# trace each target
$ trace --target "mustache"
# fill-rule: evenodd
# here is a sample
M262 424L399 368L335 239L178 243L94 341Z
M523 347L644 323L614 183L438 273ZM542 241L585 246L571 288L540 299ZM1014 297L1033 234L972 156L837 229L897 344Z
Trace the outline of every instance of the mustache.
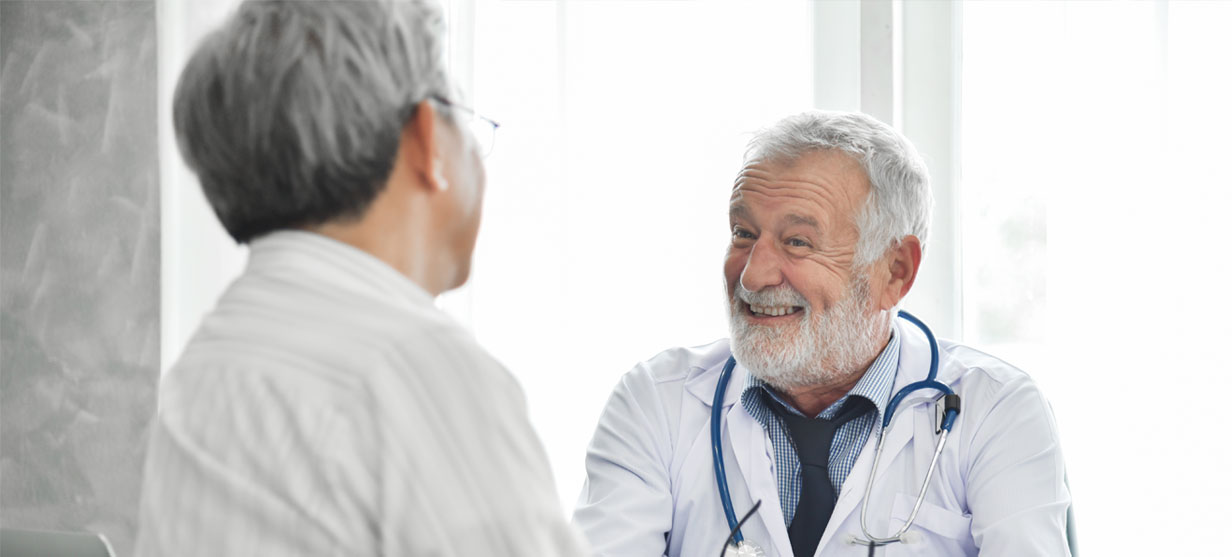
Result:
M742 284L737 283L734 295L735 299L742 301L751 305L766 306L799 306L808 311L809 305L803 295L790 286L786 285L760 290L755 292L745 289Z

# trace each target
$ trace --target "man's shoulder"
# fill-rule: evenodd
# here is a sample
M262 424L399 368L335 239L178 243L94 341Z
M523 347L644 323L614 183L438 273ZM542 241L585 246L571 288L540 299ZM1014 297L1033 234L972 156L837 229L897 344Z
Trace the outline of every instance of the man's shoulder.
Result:
M381 360L419 356L435 361L440 354L479 351L473 337L449 315L434 306L407 303L403 300L383 299L347 288L336 287L308 277L269 276L246 272L223 295L216 306L203 320L184 353L223 359L289 359L304 367L359 371L380 369Z
M613 397L608 403L617 405L631 403L644 409L654 408L669 415L679 415L686 400L692 400L686 393L692 393L700 399L709 397L718 374L730 353L728 339L722 339L703 345L667 349L639 363L622 375L613 391Z
M939 344L947 370L938 374L941 381L950 385L963 397L963 414L981 415L992 411L999 406L1014 407L1020 404L1023 411L1037 412L1041 415L1051 415L1051 411L1039 386L1027 372L997 356L968 345L944 341Z
M639 363L624 375L626 380L632 380L649 385L659 385L684 382L700 374L719 367L731 355L729 339L723 338L707 344L688 347L676 347L665 350L646 360Z
M939 339L939 347L947 369L940 374L944 383L947 373L953 381L978 381L1000 386L1014 383L1031 381L1029 374L1015 365L999 357L969 345L944 339Z
M291 268L263 269L247 269L228 287L206 319L261 323L265 325L281 325L289 323L314 327L361 331L368 335L396 337L413 331L462 329L454 319L431 303L348 281L318 277L312 273Z

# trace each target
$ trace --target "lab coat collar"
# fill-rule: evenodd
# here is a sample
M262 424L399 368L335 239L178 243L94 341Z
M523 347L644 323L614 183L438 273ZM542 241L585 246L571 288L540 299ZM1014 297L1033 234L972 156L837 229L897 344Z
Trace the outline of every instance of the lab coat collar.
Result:
M891 398L909 384L927 379L931 360L931 351L927 337L919 327L899 317L896 321L896 327L902 339L902 346L900 351L898 373L891 394ZM939 346L937 381L949 386L958 376L958 370L945 364L946 353ZM910 401L932 400L938 395L934 390L923 390L910 394L900 405L905 405Z
M686 379L684 385L686 391L696 398L708 408L712 406L719 377L730 356L730 345L726 345L722 348L728 356L718 359L718 363L707 368L694 368ZM724 408L730 407L738 401L749 373L743 365L737 363L733 370L731 379L729 380L722 404Z

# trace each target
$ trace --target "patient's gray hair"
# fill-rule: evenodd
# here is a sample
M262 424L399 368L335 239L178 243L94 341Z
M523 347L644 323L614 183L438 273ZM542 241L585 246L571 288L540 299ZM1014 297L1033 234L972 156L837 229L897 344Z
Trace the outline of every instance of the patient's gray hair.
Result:
M205 194L228 233L240 244L273 230L308 226L359 217L382 189L391 171L403 127L420 101L452 92L443 57L444 26L441 7L431 0L300 1L248 0L225 23L201 42L181 75L174 98L173 114L178 144L190 168L198 175Z
M858 267L874 262L907 235L916 235L922 244L926 243L931 220L933 201L927 170L923 160L906 138L891 127L865 114L827 111L810 111L785 118L754 136L746 153L746 160L761 159L791 162L810 152L822 149L834 149L847 153L861 164L872 186L869 196L856 221L860 234L854 263Z

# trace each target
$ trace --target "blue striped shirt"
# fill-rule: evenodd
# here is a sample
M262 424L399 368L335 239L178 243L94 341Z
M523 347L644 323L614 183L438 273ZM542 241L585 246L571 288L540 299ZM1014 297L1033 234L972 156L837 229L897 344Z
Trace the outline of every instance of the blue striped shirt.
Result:
M900 342L897 332L892 330L891 338L886 347L851 391L822 412L818 417L828 420L836 416L850 397L857 396L870 400L876 407L876 413L868 413L843 425L838 429L832 442L829 460L829 475L837 497L860 451L883 416L896 376L899 358ZM763 396L772 397L791 412L803 415L787 403L764 382L749 374L740 400L745 410L759 422L768 433L774 451L776 474L782 510L786 524L790 527L800 496L802 483L800 462L786 429L774 415Z

